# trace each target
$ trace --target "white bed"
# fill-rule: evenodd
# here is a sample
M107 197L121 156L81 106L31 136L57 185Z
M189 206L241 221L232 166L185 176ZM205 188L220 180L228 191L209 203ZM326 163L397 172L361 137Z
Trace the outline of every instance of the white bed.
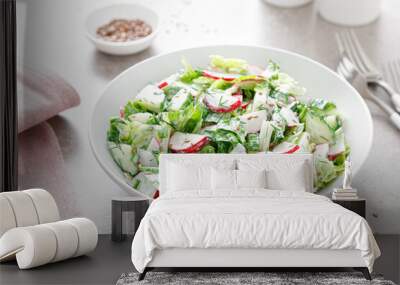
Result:
M362 217L335 204L324 196L312 194L312 155L187 155L169 154L160 156L160 198L154 201L140 225L132 243L132 261L137 270L143 274L139 277L143 279L147 270L157 267L253 267L352 267L361 269L366 277L370 278L369 273L372 269L374 260L381 254L368 225ZM296 177L298 181L288 181L291 187L297 188L295 182L304 186L293 190L272 190L263 188L219 189L209 189L207 185L203 185L199 188L174 190L177 178L187 176L186 169L198 165L220 168L229 164L228 168L253 170L255 180L257 168L264 167L269 170L278 169L280 173L287 173L289 180L295 178L289 174L300 165L307 170L304 177ZM201 179L195 185L211 179L209 171L197 175L194 180ZM171 171L173 164L184 166L178 176Z

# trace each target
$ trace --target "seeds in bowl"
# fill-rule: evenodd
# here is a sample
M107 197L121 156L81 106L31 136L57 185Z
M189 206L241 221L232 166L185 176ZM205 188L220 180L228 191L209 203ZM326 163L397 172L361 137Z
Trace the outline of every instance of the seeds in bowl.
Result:
M129 20L127 19L115 19L104 25L99 27L96 32L97 36L102 38L105 40L115 42L124 42L131 41L146 37L152 33L152 27L148 24L142 20L138 19Z

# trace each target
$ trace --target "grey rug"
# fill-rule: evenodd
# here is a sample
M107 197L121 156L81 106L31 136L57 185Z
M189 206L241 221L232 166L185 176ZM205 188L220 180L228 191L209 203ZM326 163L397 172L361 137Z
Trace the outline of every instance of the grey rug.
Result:
M151 284L163 285L166 284L175 285L194 284L233 285L260 284L275 285L279 284L290 285L304 284L353 285L363 284L374 285L396 285L392 281L384 280L382 276L378 275L373 275L373 281L366 280L360 272L320 272L316 273L310 272L232 272L217 272L213 273L203 272L148 272L144 280L138 282L138 273L134 273L122 274L116 285L134 285L138 284L142 285Z

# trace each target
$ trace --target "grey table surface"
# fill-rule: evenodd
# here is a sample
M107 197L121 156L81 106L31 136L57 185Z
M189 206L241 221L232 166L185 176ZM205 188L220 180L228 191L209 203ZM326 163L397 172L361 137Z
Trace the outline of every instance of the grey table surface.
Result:
M278 47L296 52L316 60L333 69L338 61L338 55L333 34L345 28L325 22L317 15L314 4L294 9L282 9L270 6L259 0L204 0L200 1L188 0L144 0L140 1L86 0L17 0L19 20L19 63L31 66L41 66L54 71L64 78L75 87L81 96L82 102L80 106L62 113L62 117L51 121L59 138L67 169L67 174L73 186L68 194L71 199L63 203L70 203L74 213L88 217L94 220L102 233L110 232L110 202L112 197L125 194L106 175L96 162L91 152L87 136L89 118L95 104L108 82L124 70L136 63L151 56L182 48L211 44L232 43ZM354 186L359 189L359 195L367 199L367 219L376 233L400 233L400 133L390 125L384 114L373 105L369 103L374 123L374 139L371 154L363 167L355 177ZM96 51L92 44L86 39L84 23L89 13L96 8L119 2L139 2L152 8L159 13L161 19L161 32L149 49L136 55L120 57L106 55ZM395 0L382 0L382 15L375 23L354 29L366 50L374 62L381 64L389 60L400 57L400 2ZM66 217L72 213L63 213Z

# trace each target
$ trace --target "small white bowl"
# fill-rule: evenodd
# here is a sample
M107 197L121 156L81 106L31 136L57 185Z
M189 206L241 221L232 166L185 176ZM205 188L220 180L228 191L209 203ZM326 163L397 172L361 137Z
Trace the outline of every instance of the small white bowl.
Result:
M98 9L90 14L86 22L87 36L93 42L97 49L105 53L116 55L127 55L137 53L149 47L157 34L159 27L159 19L157 14L152 10L143 6L135 4L118 4ZM108 23L114 19L141 19L152 27L152 32L148 36L135 40L123 42L114 42L105 40L97 36L96 32L99 27Z

